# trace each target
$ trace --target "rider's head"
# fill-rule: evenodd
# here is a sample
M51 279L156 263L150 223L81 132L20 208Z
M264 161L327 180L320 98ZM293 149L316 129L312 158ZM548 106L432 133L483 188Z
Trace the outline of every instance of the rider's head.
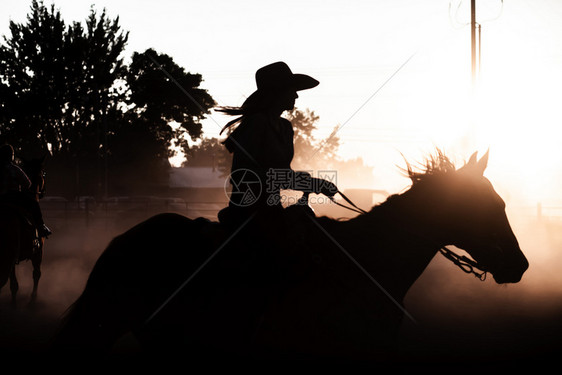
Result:
M294 74L286 63L282 62L276 62L258 69L255 75L257 90L247 98L241 107L229 107L219 108L219 111L232 115L241 115L242 117L260 112L267 112L279 114L286 110L292 110L295 104L295 100L298 96L297 91L309 89L317 86L319 83L316 79L304 74ZM222 131L239 122L241 117L228 123Z
M276 62L265 66L257 70L255 77L258 92L270 98L269 104L272 110L276 110L280 112L287 110L292 110L294 106L295 100L298 96L297 91L309 89L317 86L319 83L316 79L304 74L294 74L286 63L282 62Z
M3 144L0 148L0 161L3 162L12 162L14 159L14 151L13 147L9 144Z

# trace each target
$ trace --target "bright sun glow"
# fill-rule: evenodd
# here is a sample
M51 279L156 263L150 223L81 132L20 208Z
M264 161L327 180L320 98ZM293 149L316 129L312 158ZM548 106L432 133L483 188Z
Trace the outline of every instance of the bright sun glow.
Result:
M420 143L413 145L409 151L417 160L434 147L440 147L455 157L466 158L474 151L484 152L490 149L490 162L486 174L503 195L522 205L543 202L558 204L559 188L562 184L560 141L561 137L559 105L562 77L558 64L549 58L552 52L537 42L537 35L528 29L516 30L498 20L483 26L482 68L473 88L470 73L470 41L468 29L464 28L447 48L438 48L424 52L417 60L418 71L410 73L408 93L402 95L402 109L398 114L404 130L419 134Z
M511 174L512 182L517 183L519 191L528 198L534 197L536 201L553 198L559 195L554 185L559 177L557 173L562 161L559 149L561 133L560 124L556 123L557 99L561 90L551 82L561 81L561 73L554 66L542 65L539 70L532 63L530 55L519 64L515 65L504 64L502 69L499 64L495 75L482 81L477 93L476 103L477 117L477 129L476 140L481 144L489 144L493 151L497 165L505 175ZM522 74L521 69L526 69L533 74Z

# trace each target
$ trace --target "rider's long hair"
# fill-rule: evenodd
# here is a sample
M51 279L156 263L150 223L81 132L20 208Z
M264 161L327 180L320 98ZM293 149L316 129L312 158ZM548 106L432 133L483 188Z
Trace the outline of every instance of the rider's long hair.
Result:
M238 116L238 117L228 122L221 130L220 134L238 124L241 124L246 117L269 109L276 99L276 91L261 90L257 90L247 98L241 106L237 107L231 107L225 106L217 108L217 112L221 112L231 116Z
M269 110L277 98L277 94L275 91L263 90L257 90L249 96L240 107L220 107L216 110L231 116L239 116L228 122L221 130L220 135L226 130L228 130L229 135L225 140L221 142L227 149L230 153L234 151L236 142L232 139L237 129L244 127L244 120L252 115ZM231 129L236 125L238 125L235 129Z

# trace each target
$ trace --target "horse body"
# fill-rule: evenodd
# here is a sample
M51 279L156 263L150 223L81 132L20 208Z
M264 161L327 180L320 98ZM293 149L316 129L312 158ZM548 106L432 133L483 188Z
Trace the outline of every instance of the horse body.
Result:
M406 192L392 197L369 212L346 221L299 216L308 240L289 263L283 283L265 282L274 269L269 258L258 259L262 253L250 252L216 223L170 214L158 215L140 224L113 240L95 265L83 293L69 311L57 340L57 345L106 352L122 334L133 332L141 343L151 351L187 350L196 357L205 353L259 356L337 356L345 358L364 358L389 349L403 318L413 319L402 304L405 295L441 247L454 244L465 250L500 283L519 281L528 264L507 221L501 199L482 175L485 164L471 159L466 167L456 170L434 168L422 178L412 173L413 187ZM241 236L243 245L252 238Z

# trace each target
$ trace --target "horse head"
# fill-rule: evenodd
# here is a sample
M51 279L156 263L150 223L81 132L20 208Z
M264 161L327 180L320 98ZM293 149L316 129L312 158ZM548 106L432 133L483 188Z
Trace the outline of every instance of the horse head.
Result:
M519 281L529 265L520 247L506 214L506 204L494 189L491 182L483 175L488 163L488 152L479 160L475 152L463 167L457 169L441 154L428 165L433 166L440 165L438 173L434 173L434 179L429 179L425 191L431 190L429 201L433 210L431 224L439 227L441 245L453 245L467 252L476 262L478 268L491 273L497 283L515 283ZM416 174L409 170L415 189L416 185L424 185L421 181L426 174ZM438 181L438 183L429 183L429 181Z

